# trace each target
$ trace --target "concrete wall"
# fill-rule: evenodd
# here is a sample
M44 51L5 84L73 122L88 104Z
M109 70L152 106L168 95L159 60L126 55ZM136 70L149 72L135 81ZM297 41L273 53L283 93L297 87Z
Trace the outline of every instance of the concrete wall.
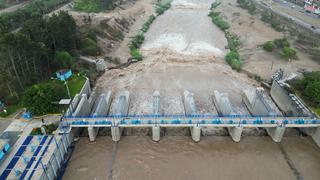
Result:
M271 90L271 96L282 112L287 116L307 116L312 114L307 110L303 104L300 105L301 107L299 108L299 101L298 104L290 97L290 93L287 92L281 84L276 81L273 81L272 87Z
M91 107L86 94L83 94L79 103L76 109L72 115L73 116L84 116L89 115L90 111L91 111Z
M57 135L55 135L54 139L49 147L48 151L44 157L43 156L42 162L45 168L45 172L41 165L39 165L33 177L33 179L46 180L49 178L51 180L56 179L59 172L60 171L65 159L65 155L67 154L68 150L68 149L73 141L73 133L68 133L70 134L64 134L63 136Z
M85 83L82 88L80 92L79 93L80 95L85 94L91 95L89 94L91 94L91 90L90 83L89 79L86 77L86 79Z

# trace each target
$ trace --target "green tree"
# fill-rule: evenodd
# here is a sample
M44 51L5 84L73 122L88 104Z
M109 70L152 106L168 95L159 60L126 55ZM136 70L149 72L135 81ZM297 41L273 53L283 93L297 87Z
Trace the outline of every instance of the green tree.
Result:
M72 54L73 50L75 50L78 46L77 47L79 40L78 36L77 27L75 21L67 12L62 11L57 15L55 14L50 17L47 22L48 26L48 32L49 38L48 47L50 47L52 51L52 54L55 54L55 51L66 51Z
M43 84L38 84L34 85L26 90L23 95L22 102L23 104L27 109L29 111L34 115L43 115L47 113L53 113L58 111L60 107L53 103L58 101L62 98L66 97L65 89L64 89L62 84L58 83L41 83Z
M54 64L59 68L70 68L74 61L74 59L68 52L64 51L62 52L56 52L54 59Z
M273 42L271 41L269 41L263 44L263 49L266 51L272 52L273 51L275 47Z
M317 82L312 82L308 83L307 87L306 85L305 93L304 93L308 99L310 101L314 103L315 105L320 106L320 81L315 81Z
M297 58L297 54L295 50L289 47L284 47L281 52L281 54L284 58L289 59L295 59Z

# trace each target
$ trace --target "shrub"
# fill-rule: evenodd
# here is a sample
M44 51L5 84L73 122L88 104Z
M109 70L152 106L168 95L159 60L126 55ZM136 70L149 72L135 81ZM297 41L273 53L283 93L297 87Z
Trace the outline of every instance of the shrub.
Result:
M132 49L130 52L131 55L133 59L140 60L138 61L142 60L143 56L142 58L142 55L139 50L135 49Z
M230 62L234 59L238 60L239 58L240 60L240 56L238 52L233 50L231 51L225 56L225 60L230 64Z
M274 17L274 15L273 14L266 11L262 13L261 16L261 20L264 22L269 23Z
M140 48L140 47L144 40L144 35L141 33L133 37L129 46L130 46L130 49L136 49Z
M263 44L263 49L266 51L272 52L273 51L275 47L273 42L271 41L269 41Z
M220 29L224 31L230 28L230 25L220 17L220 13L212 11L207 15L210 17L211 17L213 23L217 25Z
M288 38L279 38L281 39L276 39L273 41L274 45L278 48L290 47L290 44L288 40L286 39Z
M54 59L54 62L55 66L59 67L60 68L70 68L74 61L73 57L67 52L65 51L61 52L56 52Z
M231 50L236 50L240 47L241 43L239 36L236 35L229 32L225 32L228 43L228 48Z
M272 19L270 22L272 29L273 27L276 31L280 32L284 31L284 26L281 25L276 19Z
M140 29L144 32L147 32L149 28L152 23L156 18L154 15L151 15L147 21L147 22L144 23L142 29Z
M295 50L289 47L284 47L281 52L281 54L284 58L289 59L295 59L297 58L297 54Z
M81 41L81 50L82 54L87 55L93 56L96 55L100 54L100 49L95 41L89 38L85 38L85 39Z
M163 13L171 7L171 3L169 1L168 3L162 4L160 4L160 3L156 5L156 13L159 15L163 14Z
M220 2L215 2L211 4L211 9L210 7L211 10L216 8L222 3Z
M256 7L254 3L250 0L237 0L237 2L241 8L247 9L250 14L254 14L256 10Z
M243 62L241 59L239 53L235 50L233 50L229 52L225 57L226 62L230 65L232 69L234 69L238 71L240 71L242 66Z

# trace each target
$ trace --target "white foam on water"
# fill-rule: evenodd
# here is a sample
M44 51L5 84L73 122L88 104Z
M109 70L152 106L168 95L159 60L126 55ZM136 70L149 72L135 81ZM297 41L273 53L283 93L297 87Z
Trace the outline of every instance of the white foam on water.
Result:
M177 33L169 33L167 34L163 34L161 35L153 41L150 41L150 42L143 45L142 49L145 50L159 49L160 48L164 49L168 49L177 53L183 54L186 55L204 55L213 54L216 56L222 57L223 55L223 51L206 42L202 41L196 42L189 44L186 39L184 35Z

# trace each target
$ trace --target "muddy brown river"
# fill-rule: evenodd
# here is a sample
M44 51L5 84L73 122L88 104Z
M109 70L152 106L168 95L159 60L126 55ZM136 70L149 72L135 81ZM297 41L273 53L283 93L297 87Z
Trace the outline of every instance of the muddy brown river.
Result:
M217 137L211 136L203 137L199 143L194 143L190 137L182 136L166 136L158 143L153 142L150 137L126 136L122 137L121 141L116 144L114 144L109 136L100 136L95 143L89 143L88 138L81 138L77 144L63 179L87 180L91 179L140 180L145 179L160 180L164 179L169 180L193 180L197 179L210 180L214 179L223 180L290 180L300 178L307 180L317 180L320 176L320 150L309 137L284 137L283 141L279 144L272 141L270 137L247 136L242 139L240 143L233 142L230 137Z
M224 136L224 133L216 133L216 136L202 136L200 143L194 143L190 136L175 136L169 132L157 143L152 141L148 133L141 136L123 136L118 143L113 143L110 136L98 136L95 142L89 142L88 137L82 137L77 143L63 178L67 180L102 180L106 179L121 180L292 180L296 179L315 180L320 180L320 150L310 137L297 136L297 132L288 130L281 143L275 143L269 136L261 136L260 129L253 129L254 133L246 133L246 129L240 143L233 142L230 136ZM161 96L161 114L179 114L184 113L181 93L186 89L194 92L196 104L199 113L217 114L211 99L213 90L229 93L230 100L238 113L248 113L242 102L240 94L243 89L255 87L255 83L245 75L233 71L225 62L223 57L226 52L225 46L227 42L222 31L212 24L211 19L207 16L212 0L173 0L171 9L156 19L147 33L142 49L144 60L125 69L105 72L97 83L97 88L102 91L111 90L115 92L125 89L130 91L130 102L129 114L152 114L152 92L159 89Z

